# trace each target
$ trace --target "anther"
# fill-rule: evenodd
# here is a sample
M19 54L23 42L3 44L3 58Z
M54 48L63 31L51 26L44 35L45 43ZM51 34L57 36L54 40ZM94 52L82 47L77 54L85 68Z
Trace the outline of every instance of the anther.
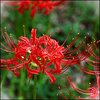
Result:
M97 42L98 44L100 41L99 39Z
M86 34L89 35L89 33Z
M80 35L80 33L77 34Z
M24 59L24 56L21 56L22 59Z
M10 35L11 36L12 36L11 32Z
M88 36L83 37L86 39L87 37Z
M68 45L67 46L68 48Z
M5 32L7 29L5 26L4 28Z
M59 91L61 88L59 85L58 87Z
M31 53L31 51L29 50L26 52Z

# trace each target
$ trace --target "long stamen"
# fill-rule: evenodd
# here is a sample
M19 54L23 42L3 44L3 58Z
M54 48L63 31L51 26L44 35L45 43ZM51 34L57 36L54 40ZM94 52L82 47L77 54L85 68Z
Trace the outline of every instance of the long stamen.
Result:
M5 33L6 32L2 33L2 36L4 40L11 49L12 47L9 40L8 39L6 34ZM5 34L5 36L3 35Z
M77 52L75 51L79 51L78 50L81 46L81 44L79 44L75 49L69 52L66 53L68 54L72 54Z
M76 37L65 50L66 53L75 43L78 39L80 35L78 32L78 35Z
M15 48L15 44L11 37L8 36L7 32L5 33L6 35L8 40L11 45L12 48Z
M99 56L96 55L93 50L90 46L91 45L87 45L90 47L89 52L95 59L100 60Z
M74 93L70 93L72 92L68 89L69 87L68 88L67 83L65 89L67 87L66 91L67 90L69 94L69 95L73 96L76 100L78 98L72 94Z
M67 66L67 67L62 68L62 70L61 74L66 72L69 68L71 66Z
M75 54L76 52L77 51L78 51L83 44L85 40L84 39L80 42L82 43L79 43L77 47L73 50L70 50L70 52L68 51L63 53L66 54Z
M13 53L15 52L12 52L12 51L1 48L0 49L6 52Z
M15 46L15 44L11 37L9 37L7 31L6 32L6 28L5 26L5 31L1 33L3 34L1 34L4 40L8 46L9 47L5 47L1 42L1 44L4 48L8 50L9 48L11 51L14 50Z
M63 59L61 63L61 64L66 66L71 65L69 66L77 64L79 61L79 59L70 59L72 60L68 59L69 60Z
M71 32L69 32L66 39L65 40L61 46L65 46L64 45L68 39L69 35L70 37Z
M12 66L14 67L9 69L13 71L14 70L16 70L21 69L24 65L25 64L19 64L16 66Z
M86 61L86 63L96 68L99 68L100 66L100 62L92 61L91 59L91 62L88 58Z
M99 64L97 65L89 63L86 61L88 65L93 66L95 68L99 68L100 66Z
M95 64L100 64L100 62L95 61L93 60L87 59L87 61L92 63Z
M80 60L80 61L84 61L85 60L89 57L90 57L90 55L85 49L82 53L81 51L79 55L78 53Z
M81 70L86 73L91 75L95 75L95 73L100 74L99 71L95 71L89 70L88 72L86 68L83 69L81 65L79 64L77 64L80 69Z
M99 48L96 46L100 43L100 39L99 41L95 41L94 40L93 45L96 51L97 49L99 52Z
M76 87L75 85L67 75L66 77L68 81L71 85L74 90L80 93L85 94L90 94L90 92L91 94L90 89L86 90L83 90Z
M0 67L0 69L4 70L8 69L5 67L8 65L1 64Z
M0 42L1 45L4 49L9 50L9 48L2 43Z

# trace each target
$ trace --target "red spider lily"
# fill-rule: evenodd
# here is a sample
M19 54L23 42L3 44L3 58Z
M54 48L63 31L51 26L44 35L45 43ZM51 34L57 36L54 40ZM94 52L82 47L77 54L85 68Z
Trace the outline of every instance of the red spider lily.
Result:
M100 78L99 80L100 76L100 70L99 72L100 63L100 59L99 54L100 54L98 46L100 42L100 40L95 42L92 42L92 44L87 44L85 50L86 48L86 50L80 53L76 54L78 56L75 56L80 58L80 62L79 60L80 63L78 63L74 60L73 59L72 64L73 66L73 63L78 66L80 70L85 73L90 75L94 75L96 78L97 82L95 86L92 86L90 87L86 90L81 89L77 87L74 83L74 81L73 83L71 79L67 74L67 78L66 76L68 82L70 83L72 87L76 92L89 95L89 99L96 99L98 97L99 93L98 93L100 85ZM67 65L67 67L66 69L68 70L69 67L74 67L69 65L71 64L68 65L67 63L68 62L68 59L66 63L66 60L62 62L66 65ZM88 69L86 66L87 66L86 64L90 65L92 68L93 66L93 70ZM75 51L77 50L77 47L79 48L79 46L77 46L71 53L71 56L74 52L75 55ZM84 100L85 98L78 97L80 98L75 97L76 98L80 100ZM67 92L72 95L74 97L71 93L70 92L70 90L69 92L67 88ZM85 64L81 64L83 63L81 62L87 63ZM69 58L74 57L72 56ZM66 71L66 70L64 71L65 73ZM67 58L69 57L68 55ZM69 62L70 61L72 60L69 60ZM74 61L76 62L73 62Z
M6 31L2 34L2 36L7 45L3 45L5 44L1 43L2 48L0 48L0 49L5 51L8 52L13 52L11 53L15 52L15 44L11 38L12 37L9 37Z
M21 1L18 1L10 3L11 5L18 6L18 10L22 15L24 11L27 10L31 9L31 14L30 12L31 17L35 17L34 16L37 11L38 10L42 11L45 15L49 14L55 7L63 3L65 0L51 1L53 0L36 0L38 1L34 0L23 0L25 1L19 0Z
M1 59L2 65L2 66L5 65L8 70L10 70L15 73L18 73L21 68L23 68L28 71L28 76L31 78L33 74L39 74L39 72L45 73L50 79L52 83L54 83L56 79L55 80L54 74L59 74L66 70L70 67L74 65L78 65L81 70L86 73L89 74L95 75L97 73L98 76L99 74L99 72L97 71L87 71L87 70L82 68L80 64L80 62L84 61L87 62L93 62L92 60L86 59L93 55L94 58L95 56L95 59L99 60L99 57L95 54L90 45L86 45L85 49L82 51L80 51L80 43L74 50L70 50L71 48L75 43L78 40L79 36L79 35L74 39L72 41L69 46L68 45L65 49L63 46L59 46L58 42L56 40L52 39L48 36L45 35L41 37L37 38L36 35L36 29L32 29L31 34L31 38L29 39L26 37L22 37L24 36L19 37L18 42L15 46L15 44L5 31L3 37L5 41L8 46L7 48L3 43L1 49L7 52L12 52L13 50L14 56L11 60L7 60ZM91 64L94 65L95 68L99 66L99 62L97 62L93 61L95 62ZM76 53L76 51L79 51L79 53ZM92 55L90 52L91 49ZM96 47L95 43L94 46ZM61 66L64 65L64 67ZM83 45L83 40L82 43Z
M48 76L49 76L52 83L54 83L55 79L56 78L52 75L55 74L59 74L61 71L61 61L63 58L64 57L62 53L64 48L65 47L59 46L57 41L52 39L48 36L45 36L45 35L39 38L36 38L36 30L34 29L33 28L31 32L31 36L30 40L26 37L21 37L23 36L19 37L19 38L18 42L16 46L14 44L14 58L10 60L5 60L1 59L2 64L5 65L6 65L7 69L8 69L15 72L16 71L20 70L21 68L25 67L25 68L28 72L28 76L31 77L33 73L34 74L38 74L40 71L44 73ZM6 42L10 49L12 47L8 44L11 42L6 41ZM8 37L7 33L6 35L7 39L5 40L12 40ZM7 50L5 47L4 49L0 48L3 50L7 51ZM55 68L52 68L52 66L54 66L55 64ZM2 43L3 47L5 46Z
M76 86L71 80L70 77L66 76L68 77L66 77L68 81L71 85L74 90L79 93L90 95L91 100L92 99L95 99L98 95L97 89L95 87L91 87L86 90L83 90L77 87ZM79 98L81 99L80 96Z
M24 36L19 37L18 43L15 45L11 38L9 37L7 33L5 33L5 38L3 34L3 37L6 42L8 46L8 48L5 48L4 44L1 45L4 47L0 49L7 51L5 52L12 52L12 51L13 49L14 56L14 58L13 59L9 61L10 60L5 60L1 59L3 65L9 65L9 67L7 66L8 69L12 71L13 68L14 72L16 69L17 71L19 70L25 66L25 68L28 72L28 76L31 77L33 73L34 74L38 74L40 71L46 74L50 77L52 83L53 81L54 83L55 79L53 75L54 74L60 74L62 69L61 65L64 64L72 65L80 61L79 60L77 57L77 60L71 59L66 60L66 58L64 58L64 54L66 54L67 49L69 49L70 48L64 49L64 47L59 45L57 41L52 39L48 36L45 35L39 38L36 37L36 29L32 29L31 34L31 38L29 39L26 37L22 37ZM13 62L16 61L17 63L18 64L14 63L11 66L11 64L12 60ZM55 68L51 68L54 66L55 64ZM12 46L10 45L13 44ZM73 44L72 42L71 44ZM12 49L10 48L14 48ZM15 67L12 67L13 66Z
M55 79L54 76L51 74L55 73L59 74L61 71L60 63L64 56L63 56L62 52L64 48L61 46L59 46L57 42L49 37L50 36L45 36L45 35L39 38L36 38L36 30L34 29L32 29L31 36L32 36L30 40L26 39L28 38L22 37L21 36L21 41L19 41L17 47L18 45L18 51L16 51L15 58L21 59L22 56L24 60L24 58L26 59L25 57L27 53L29 53L28 57L28 61L29 61L26 66L26 70L27 69L29 74L27 75L31 76L32 74L36 74L33 72L38 71L36 72L42 71L42 72L47 74L50 78L52 83L53 81L54 83ZM33 66L32 70L30 67L30 63L32 67L32 63L33 61L36 65L37 69ZM53 64L55 65L55 69L53 71L52 68L48 68Z

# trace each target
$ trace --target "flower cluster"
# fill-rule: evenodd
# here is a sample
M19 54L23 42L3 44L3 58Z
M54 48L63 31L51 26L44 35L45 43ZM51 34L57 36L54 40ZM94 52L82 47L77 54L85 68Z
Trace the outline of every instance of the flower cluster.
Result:
M55 7L63 3L65 0L51 1L53 0L35 0L37 1L33 0L23 0L25 1L20 0L20 1L10 3L11 5L18 6L18 9L19 13L24 14L22 13L26 10L32 9L31 10L30 16L33 17L34 17L34 16L37 11L37 10L41 11L46 15L50 13Z
M25 68L28 72L28 76L31 77L32 77L32 74L38 74L41 70L41 72L46 74L50 79L52 83L55 81L55 76L54 78L53 73L60 74L61 70L61 61L64 57L63 53L64 47L60 46L59 45L57 41L52 39L48 36L45 35L39 38L36 37L36 29L32 29L31 34L31 38L29 39L26 37L22 37L24 36L19 37L19 40L16 46L15 46L11 39L9 38L7 34L5 36L7 37L5 37L7 41L6 42L10 48L12 48L12 44L14 45L13 48L11 51L11 53L13 49L14 55L14 58L9 60L5 60L1 59L1 64L6 64L8 69L12 71L16 74L16 72L18 76L18 70L19 70L25 66ZM9 50L3 46L4 48L1 49L4 49L5 48L7 52L8 50L9 52ZM55 68L52 68L53 65L55 65Z
M69 46L65 47L63 46L66 41L60 46L56 40L50 38L49 36L45 35L42 36L38 38L36 36L36 29L32 29L31 34L31 38L29 39L25 36L20 36L17 44L15 44L11 37L8 36L7 32L2 33L2 37L3 37L7 45L3 45L5 44L1 43L2 48L0 48L1 50L12 53L14 54L13 58L7 59L0 59L1 63L1 69L7 69L11 71L17 76L21 75L20 74L19 72L23 67L28 73L28 77L32 79L32 75L36 74L40 74L38 73L41 72L47 75L50 79L52 83L54 83L56 79L54 76L56 73L56 75L61 74L67 70L69 68L74 66L72 65L77 65L81 71L82 71L87 74L94 75L96 76L97 80L97 87L98 89L100 83L99 77L100 73L99 70L100 64L100 60L99 56L95 54L95 49L98 53L99 50L97 45L100 43L100 41L93 42L92 45L88 44L85 46L83 50L80 50L81 46L82 45L84 44L84 40L79 43L79 45L74 48L74 50L71 49L72 46L76 44L75 43L78 39L80 35L79 33L71 42ZM80 93L82 93L89 94L91 98L95 98L97 95L96 87L91 87L86 90L84 90L77 88L68 75L66 77L67 80L71 85L74 90ZM95 70L90 70L87 68L83 67L81 63L83 63L83 62L87 63L95 68L93 69ZM92 57L92 59L89 58Z

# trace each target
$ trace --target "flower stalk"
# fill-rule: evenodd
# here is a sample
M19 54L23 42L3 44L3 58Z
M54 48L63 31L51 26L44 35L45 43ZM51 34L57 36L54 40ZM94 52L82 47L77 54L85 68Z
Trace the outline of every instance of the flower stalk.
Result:
M37 90L36 92L37 88L36 89L37 85L37 75L34 75L34 80L33 93L33 100L36 100L36 95L37 93L36 94Z

